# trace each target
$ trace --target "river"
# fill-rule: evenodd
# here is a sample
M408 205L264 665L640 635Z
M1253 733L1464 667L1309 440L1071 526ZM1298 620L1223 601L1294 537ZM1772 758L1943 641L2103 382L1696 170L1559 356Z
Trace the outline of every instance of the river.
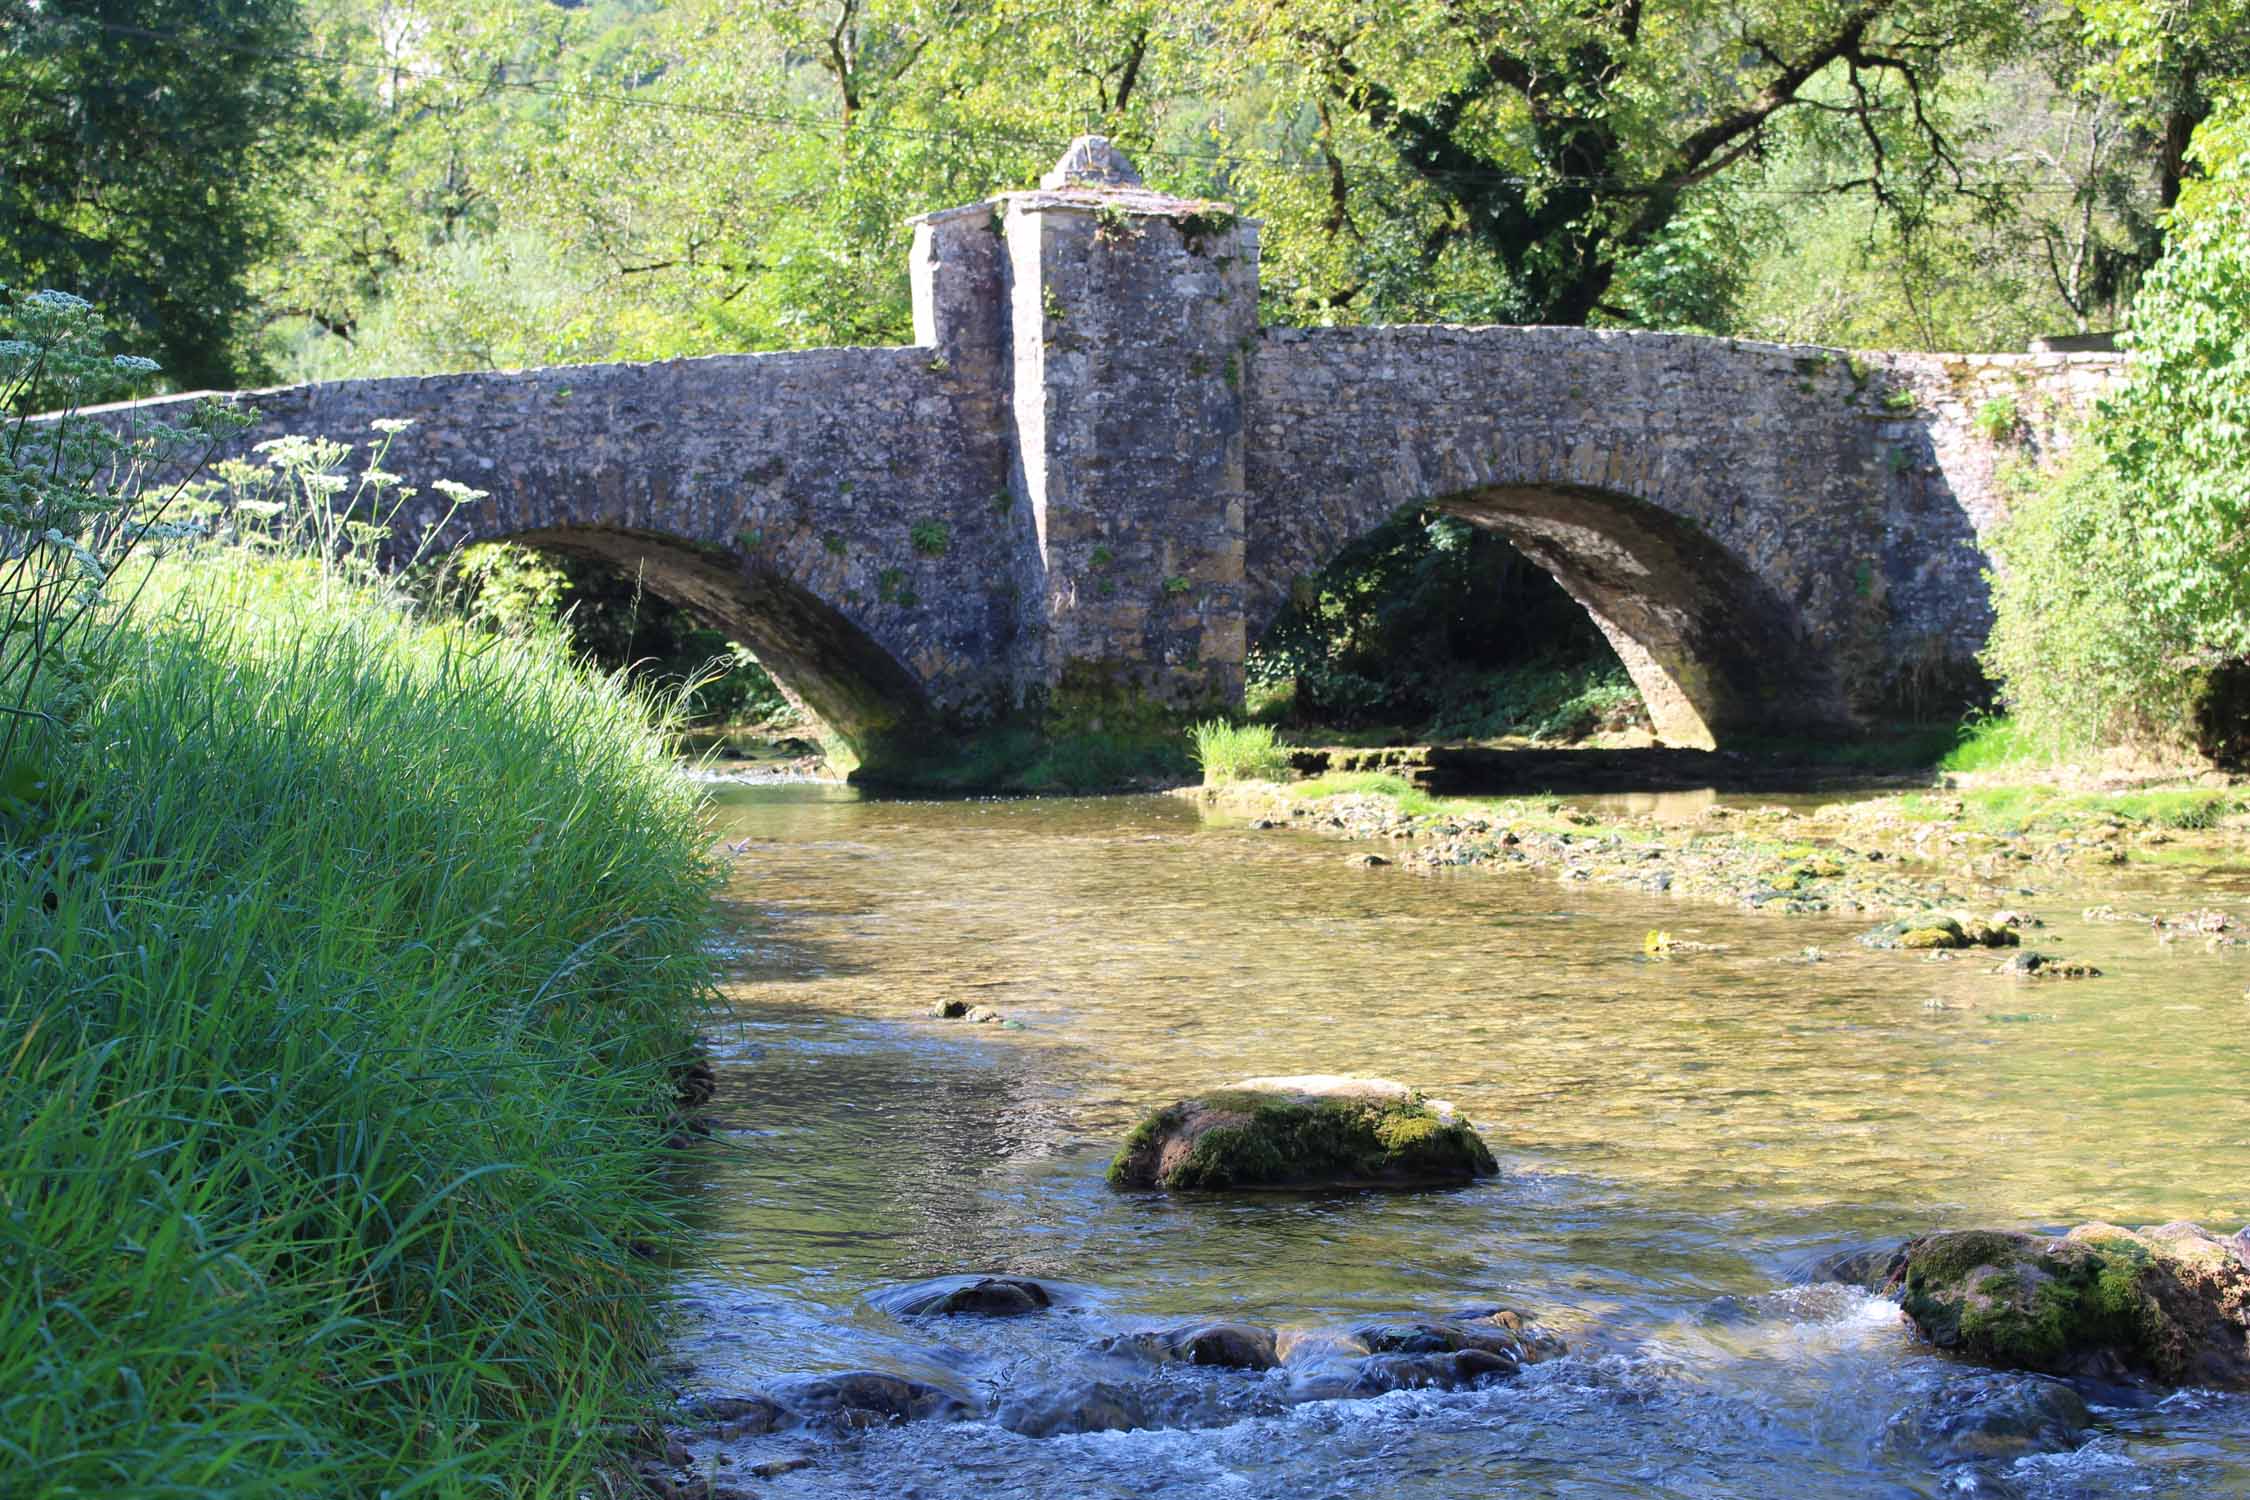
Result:
M1950 1468L1888 1429L1968 1371L1922 1347L1889 1301L1808 1278L1823 1256L1933 1227L2195 1220L2229 1234L2250 1214L2249 953L2213 953L2034 901L2052 931L2039 946L2100 965L2104 980L2036 985L1992 975L1987 961L1868 950L1852 941L1865 922L1760 915L1498 871L1425 875L1350 866L1345 844L1211 821L1175 798L886 803L823 785L723 788L716 817L742 849L730 895L742 910L726 1013L713 1023L718 1128L697 1186L706 1246L681 1273L673 1373L691 1394L746 1393L788 1376L859 1368L900 1373L962 1392L984 1416L841 1433L760 1435L698 1451L722 1475L782 1456L811 1464L752 1484L773 1497L1350 1497L2115 1495L2250 1496L2250 1399L2184 1391L2159 1400L2096 1391L2092 1434L2064 1450ZM1503 1173L1478 1188L1430 1194L1166 1196L1112 1192L1102 1168L1146 1108L1246 1075L1318 1072L1391 1076L1453 1101L1485 1130ZM1090 1353L1101 1337L1199 1316L1316 1327L1498 1303L1525 1310L1570 1343L1571 1354L1484 1389L1291 1402L1281 1376L1165 1365L1144 1378L1148 1427L1038 1438L1010 1430L1005 1415L1109 1370ZM877 1310L869 1294L916 1277L990 1270L1042 1277L1065 1288L1058 1307L1034 1317L910 1324ZM2242 907L2250 886L2153 874L2107 898ZM931 1001L952 996L996 1008L1022 1029L927 1018ZM1658 926L1719 950L1651 959L1642 938Z

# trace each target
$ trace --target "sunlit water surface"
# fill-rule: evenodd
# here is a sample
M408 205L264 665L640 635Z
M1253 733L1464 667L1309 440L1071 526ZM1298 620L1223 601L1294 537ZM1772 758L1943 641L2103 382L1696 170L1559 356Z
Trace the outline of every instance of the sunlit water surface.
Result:
M2250 955L2158 946L2144 929L2083 924L2058 892L2036 945L2103 966L2103 981L2034 985L1990 975L1987 961L1872 952L1851 941L1860 924L1748 914L1497 871L1426 875L1349 867L1346 844L1206 822L1174 799L885 804L817 785L722 791L720 823L742 848L732 1013L716 1030L722 1124L703 1185L708 1261L683 1272L677 1367L691 1392L743 1392L792 1374L875 1368L952 1386L990 1410L1064 1379L1100 1335L1197 1315L1327 1327L1375 1314L1507 1303L1536 1313L1574 1352L1492 1388L1289 1405L1275 1376L1178 1369L1184 1426L1033 1439L984 1420L743 1441L729 1465L800 1453L814 1464L756 1485L774 1496L1080 1497L1904 1496L1960 1494L1968 1476L1882 1442L1886 1423L1962 1370L1919 1346L1892 1304L1805 1277L1824 1254L1937 1226L2196 1220L2230 1233L2250 1208L2250 1107L2243 1098ZM1120 1136L1146 1107L1245 1075L1311 1072L1387 1075L1452 1100L1483 1127L1504 1169L1498 1181L1455 1193L1169 1197L1111 1192L1101 1173ZM2250 1496L2250 1400L2187 1391L2160 1402L2103 1401L2090 1444L1978 1472L1983 1494ZM1069 1283L1069 1304L1034 1318L907 1325L868 1305L870 1291L927 1275L998 1269ZM2103 893L2158 904L2244 905L2242 882L2175 876ZM1024 1030L925 1018L943 996L996 1007ZM1656 926L1723 950L1651 961L1642 937Z

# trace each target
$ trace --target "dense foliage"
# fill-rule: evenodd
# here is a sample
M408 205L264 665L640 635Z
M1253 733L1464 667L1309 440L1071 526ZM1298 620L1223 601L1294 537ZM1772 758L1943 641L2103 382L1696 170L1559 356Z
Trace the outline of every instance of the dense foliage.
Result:
M153 350L179 389L240 385L262 367L251 273L277 247L277 220L294 167L334 123L329 105L341 81L297 55L308 36L298 0L0 0L0 285L61 288L100 304L136 350Z
M907 334L906 216L1031 181L1073 133L1096 128L1120 139L1161 187L1236 200L1264 222L1266 317L1280 321L1524 320L1611 323L1903 346L2015 345L2035 333L2113 325L2160 244L2159 216L2194 172L2184 144L2243 42L2212 10L2107 0L2025 7L1996 0L1757 0L1718 12L1696 0L1472 4L1419 0L1374 13L1352 0L964 5L957 0L600 0L570 7L539 0L255 0L135 5L0 3L0 74L16 102L0 124L0 272L102 293L135 329L160 332L169 374L181 384L237 384L269 363L290 374L386 373L899 340Z
M2001 539L1994 600L2000 617L1987 658L2020 716L2051 747L2077 748L2127 739L2172 746L2195 737L2212 687L2250 657L2250 234L2250 108L2240 99L2223 105L2195 133L2189 160L2202 171L2187 181L2171 219L2170 242L2136 304L2130 340L2136 355L2129 380L2086 435L2074 463L2035 482Z
M1450 515L1410 508L1366 535L1301 585L1255 645L1247 664L1253 702L1299 725L1341 728L1383 726L1445 738L1578 734L1611 717L1629 716L1638 699L1613 651L1585 612L1552 578L1498 536Z

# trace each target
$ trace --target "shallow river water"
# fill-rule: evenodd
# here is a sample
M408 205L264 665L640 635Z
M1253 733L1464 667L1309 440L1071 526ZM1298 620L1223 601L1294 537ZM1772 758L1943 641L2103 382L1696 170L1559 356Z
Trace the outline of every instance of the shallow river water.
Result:
M2026 903L2053 925L2036 946L2107 970L2104 980L2036 985L1990 975L1987 962L1861 949L1853 922L1757 915L1489 870L1427 875L1347 865L1358 846L1207 821L1177 799L906 803L805 784L722 790L718 819L741 850L732 1012L714 1027L720 1127L701 1188L708 1258L682 1271L676 1368L690 1393L747 1393L794 1375L860 1369L901 1373L961 1392L987 1417L825 1435L775 1434L698 1452L722 1476L782 1456L812 1464L750 1485L774 1497L1263 1497L2128 1495L2250 1496L2250 1400L2185 1391L2159 1401L2099 1391L2091 1439L2064 1451L1951 1467L1886 1428L1967 1371L1920 1346L1892 1303L1807 1278L1823 1255L1940 1226L2196 1220L2229 1234L2250 1214L2250 956L2161 946L2142 928L2081 923L2075 905ZM1435 1194L1165 1196L1112 1192L1101 1174L1124 1131L1149 1106L1251 1074L1385 1075L1453 1101L1486 1131L1503 1175L1476 1188ZM1292 1403L1281 1375L1163 1366L1140 1430L1024 1437L998 1416L1107 1370L1090 1353L1101 1336L1202 1316L1311 1327L1499 1303L1523 1309L1570 1342L1572 1354L1483 1389ZM868 1294L921 1276L1007 1270L1067 1284L1062 1305L1030 1318L904 1323L875 1308ZM2242 909L2242 880L2173 878L2104 895ZM926 1018L941 997L994 1006L1023 1029ZM1642 936L1655 926L1722 950L1650 960Z

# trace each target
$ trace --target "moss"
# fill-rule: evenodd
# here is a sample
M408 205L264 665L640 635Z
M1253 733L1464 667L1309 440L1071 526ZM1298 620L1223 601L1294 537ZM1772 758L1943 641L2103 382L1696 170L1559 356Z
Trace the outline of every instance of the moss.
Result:
M1129 1133L1118 1154L1107 1170L1107 1180L1114 1186L1130 1185L1132 1163L1141 1156L1153 1155L1163 1137L1176 1127L1184 1113L1182 1105L1173 1105L1147 1116Z
M1970 946L1970 940L1959 922L1949 917L1940 917L1931 920L1923 926L1906 931L1900 940L1900 946L1907 949L1950 949Z
M1112 1185L1188 1189L1422 1181L1490 1175L1498 1168L1481 1138L1464 1119L1444 1119L1418 1098L1308 1097L1260 1091L1221 1091L1168 1107L1143 1120L1128 1137L1107 1173ZM1160 1176L1157 1159L1164 1141L1194 1116L1213 1120L1194 1136L1184 1157Z
M2090 1359L2110 1354L2132 1367L2172 1376L2177 1374L2174 1331L2145 1283L2152 1259L2145 1245L2126 1233L2047 1244L2020 1235L1978 1231L1935 1235L1908 1248L1901 1306L1934 1342L1996 1365L2068 1374Z

